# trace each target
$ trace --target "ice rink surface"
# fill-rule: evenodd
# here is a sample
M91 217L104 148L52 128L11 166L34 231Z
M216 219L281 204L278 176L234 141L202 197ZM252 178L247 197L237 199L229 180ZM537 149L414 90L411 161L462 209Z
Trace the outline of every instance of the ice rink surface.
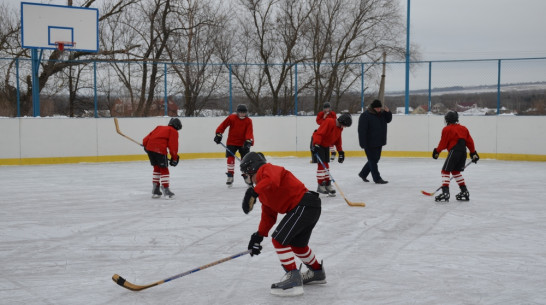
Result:
M0 166L1 219L0 226L0 304L364 304L546 304L546 163L482 160L469 166L463 174L470 192L470 202L457 202L453 196L459 191L453 180L451 186L452 200L448 203L435 203L433 197L424 196L420 191L433 191L440 186L440 169L444 160L397 158L383 158L379 165L383 178L390 181L387 185L364 183L357 175L365 158L348 158L344 164L331 164L331 172L348 199L367 203L365 208L349 207L340 195L333 198L322 197L323 211L309 244L319 259L324 261L328 284L305 286L304 296L285 298L271 295L268 288L284 274L269 238L264 239L262 255L252 257L247 255L139 292L130 291L115 284L110 278L116 273L133 283L141 285L155 282L246 250L250 236L257 228L261 209L259 204L248 216L241 211L241 202L246 189L237 167L234 187L228 189L225 184L225 159L182 160L178 167L171 169L171 189L177 196L175 200L151 199L151 166L146 162L72 164L33 166ZM312 190L316 190L315 166L306 158L268 158L269 162L288 168Z

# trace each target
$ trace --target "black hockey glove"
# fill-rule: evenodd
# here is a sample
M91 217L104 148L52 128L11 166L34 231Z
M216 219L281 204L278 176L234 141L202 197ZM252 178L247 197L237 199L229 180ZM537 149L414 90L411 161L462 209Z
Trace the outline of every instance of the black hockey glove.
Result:
M437 151L435 147L432 154L432 158L434 159L438 159L439 155L438 151Z
M343 163L345 158L345 156L344 151L338 151L338 161L339 163Z
M174 167L176 167L179 162L179 157L177 156L171 156L173 157L169 160L169 164Z
M251 238L248 246L248 250L252 250L251 255L251 256L258 255L261 253L262 247L260 244L263 240L263 237L258 234L260 233L256 232L251 235Z
M473 163L477 163L480 158L477 152L476 151L472 153L470 153L470 157L471 157Z
M243 146L243 147L245 150L249 151L252 145L252 140L248 139L250 140L246 140Z
M311 151L314 155L315 154L320 152L320 145L316 144L311 147Z
M220 143L222 140L222 134L219 133L215 135L214 141L216 144L220 144Z
M249 187L246 192L244 198L243 197L242 208L244 213L247 214L252 210L258 196L258 195L254 190L252 187Z

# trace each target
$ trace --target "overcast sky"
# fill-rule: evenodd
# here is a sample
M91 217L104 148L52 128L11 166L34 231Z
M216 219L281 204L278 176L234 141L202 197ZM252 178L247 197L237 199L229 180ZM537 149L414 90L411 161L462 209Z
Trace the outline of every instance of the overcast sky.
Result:
M542 0L426 0L412 0L410 4L410 40L413 45L417 45L423 60L460 59L511 58L546 57L546 41L544 32L546 28L546 1ZM407 0L399 0L404 17L407 10Z

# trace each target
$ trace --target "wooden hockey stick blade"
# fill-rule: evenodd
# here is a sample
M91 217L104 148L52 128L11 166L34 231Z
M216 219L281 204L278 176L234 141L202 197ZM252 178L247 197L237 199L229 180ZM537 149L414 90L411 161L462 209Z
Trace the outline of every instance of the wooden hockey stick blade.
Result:
M421 193L427 196L433 196L437 191L430 193L423 190L422 189Z
M252 250L247 250L236 254L213 262L193 269L176 275L153 283L146 285L137 285L129 282L118 274L114 274L111 279L117 284L123 287L132 291L139 291L159 285L170 281L179 278L213 266L233 259L247 254L251 254Z
M122 133L119 127L118 119L116 118L114 118L114 120L116 128L117 133L133 142L141 146L143 146L142 144L135 140L129 137Z
M439 191L442 187L437 188L434 192L427 192L422 190L421 193L427 196L432 196ZM473 162L471 161L470 161L465 164L464 169L465 169ZM452 176L449 181L451 181L454 177Z
M361 202L352 202L347 199L344 194L339 187L337 183L338 182L333 181L336 187L341 195L349 206L357 206L364 207L366 206L365 203Z

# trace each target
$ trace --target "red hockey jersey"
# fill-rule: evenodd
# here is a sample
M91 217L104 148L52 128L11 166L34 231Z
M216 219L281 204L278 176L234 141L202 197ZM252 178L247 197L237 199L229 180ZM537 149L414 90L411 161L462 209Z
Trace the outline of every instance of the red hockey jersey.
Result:
M326 118L320 126L317 131L313 133L313 145L317 144L324 147L329 147L335 145L337 151L343 151L342 146L342 139L341 134L344 129L340 126L338 127L336 123L337 120L332 118Z
M179 140L178 142L179 135L178 131L174 127L170 126L158 126L148 134L143 140L143 145L146 150L162 154L167 156L167 148L168 148L170 155L173 156L178 154Z
M223 134L225 130L229 127L229 131L227 140L225 145L239 146L243 146L246 140L252 140L254 146L253 128L252 121L249 117L245 117L244 119L240 119L237 114L231 114L218 126L216 130L216 134Z
M469 131L465 126L458 124L449 124L442 129L441 139L436 149L438 153L445 149L449 151L456 145L459 139L463 139L466 141L466 145L470 153L475 153L475 148L473 139L470 135Z
M254 190L259 196L258 198L262 204L262 209L261 220L259 226L258 231L261 236L267 237L271 228L275 225L278 214L284 214L295 208L308 190L303 183L299 180L289 171L282 167L267 163L259 168L256 174L256 183Z

